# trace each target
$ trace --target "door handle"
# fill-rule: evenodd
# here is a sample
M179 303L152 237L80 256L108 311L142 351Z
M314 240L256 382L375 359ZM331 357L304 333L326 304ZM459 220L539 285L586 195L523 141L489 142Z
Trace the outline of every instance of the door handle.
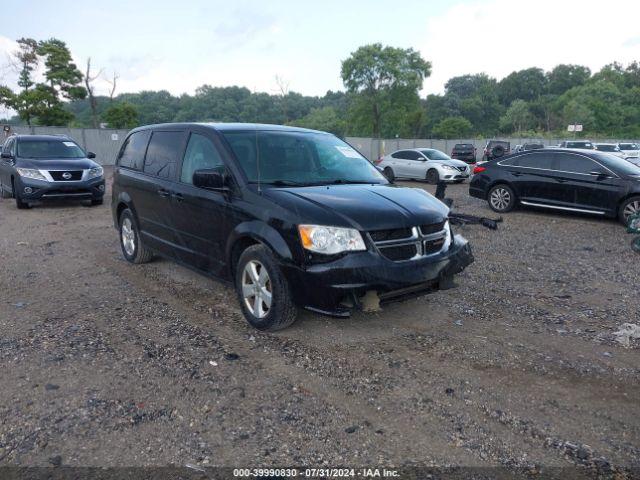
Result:
M523 175L523 173L519 172L511 172L512 175L516 177L519 177Z
M178 202L182 202L184 199L184 197L182 193L174 193L176 192L172 193L172 197L174 197Z
M556 177L556 181L559 183L566 183L568 180L567 179L557 178Z
M170 192L168 190L162 189L158 189L157 191L158 195L164 198L168 197L170 196Z

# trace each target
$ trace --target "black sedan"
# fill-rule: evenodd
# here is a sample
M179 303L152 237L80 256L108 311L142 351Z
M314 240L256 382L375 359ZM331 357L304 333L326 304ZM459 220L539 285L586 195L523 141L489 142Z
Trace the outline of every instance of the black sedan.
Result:
M549 148L522 152L485 163L475 168L469 191L471 196L486 200L494 211L502 213L510 211L518 204L549 209L592 214L610 217L617 217L625 224L630 215L640 213L640 167L615 156L593 150L574 150Z
M92 206L102 204L105 190L105 184L102 167L92 160L96 156L90 152L85 153L70 137L51 135L15 135L8 138L2 149L0 161L0 195L4 198L14 198L19 209L30 208L32 203L54 199L66 199L71 198L91 201Z

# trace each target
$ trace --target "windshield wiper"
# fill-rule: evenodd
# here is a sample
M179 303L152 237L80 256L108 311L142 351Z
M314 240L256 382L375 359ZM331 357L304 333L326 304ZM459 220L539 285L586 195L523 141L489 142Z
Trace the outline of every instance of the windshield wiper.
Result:
M272 181L263 181L259 182L255 181L248 182L251 184L258 184L278 186L307 186L312 185L312 184L287 180L276 180Z

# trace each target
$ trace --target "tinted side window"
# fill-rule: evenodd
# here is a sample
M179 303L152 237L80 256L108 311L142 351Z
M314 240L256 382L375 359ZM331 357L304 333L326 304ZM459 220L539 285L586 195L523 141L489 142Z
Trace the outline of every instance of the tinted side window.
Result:
M130 168L138 170L142 170L144 158L150 132L148 131L139 131L141 132L136 132L129 136L122 147L117 163L121 167Z
M555 170L566 172L587 174L591 171L602 168L597 163L586 157L568 153L554 153L553 168Z
M542 169L552 169L552 159L551 155L547 154L541 154L533 153L529 154L521 155L513 159L510 164L514 166L518 166L522 167Z
M158 177L171 179L175 177L176 166L179 158L182 152L182 143L184 132L178 131L154 131L148 146L144 164L144 172Z
M414 151L407 151L405 157L406 159L413 160L423 160L423 159L422 155L418 152Z
M180 180L185 183L193 184L193 174L196 170L205 169L217 169L221 172L224 168L224 164L216 148L211 140L201 135L193 133L190 137L184 157Z
M407 159L407 151L399 151L397 152L396 152L391 155L393 158L402 159Z

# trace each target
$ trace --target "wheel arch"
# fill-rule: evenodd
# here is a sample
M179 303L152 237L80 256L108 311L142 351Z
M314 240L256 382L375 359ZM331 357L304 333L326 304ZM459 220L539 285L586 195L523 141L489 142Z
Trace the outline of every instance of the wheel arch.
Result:
M136 222L139 226L139 222L137 213L130 196L126 192L121 192L118 196L115 202L115 207L113 211L114 226L119 229L119 223L122 212L126 209L130 209L132 213Z
M286 241L276 229L261 221L255 220L239 224L232 232L227 241L225 252L225 256L227 260L227 272L230 278L234 279L234 271L237 261L244 250L250 246L257 244L262 244L271 249L280 260L289 261L293 261L293 255Z
M518 192L512 183L508 181L501 178L492 182L486 187L485 200L488 200L489 196L489 192L495 187L499 185L505 185L511 189L514 193L517 201L519 198L519 194Z

